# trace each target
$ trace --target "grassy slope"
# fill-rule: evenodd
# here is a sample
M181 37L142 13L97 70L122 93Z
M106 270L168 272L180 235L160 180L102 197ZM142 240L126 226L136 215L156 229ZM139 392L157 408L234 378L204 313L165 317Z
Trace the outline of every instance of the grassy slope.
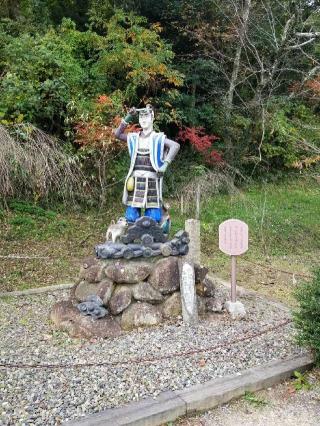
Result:
M319 266L320 242L320 188L318 183L303 180L292 183L285 183L277 185L252 186L245 191L232 196L224 196L209 200L203 207L202 218L203 252L203 262L209 265L216 273L225 278L229 278L230 264L230 259L218 250L218 240L217 229L220 222L232 217L240 219L248 223L250 236L249 251L238 259L239 269L239 284L252 288L286 301L292 287L297 279L302 277L283 273L278 270L284 270L308 275L315 265Z
M268 184L250 187L230 196L220 195L202 202L201 218L203 262L210 266L211 270L228 279L229 273L229 257L219 252L217 233L219 223L231 217L243 220L248 223L250 232L250 247L248 252L239 259L239 284L252 288L289 302L291 288L300 277L282 273L275 269L281 269L298 273L309 274L313 267L319 265L320 243L320 187L316 181L302 179L298 181L283 183L279 185ZM95 243L103 241L104 234L110 220L122 214L122 208L120 204L108 212L94 211L76 214L44 210L24 203L13 203L10 211L2 214L0 226L1 237L0 246L0 256L13 254L48 257L45 259L12 260L0 258L0 290L11 290L71 281L75 279L81 258L93 253ZM177 204L172 203L173 232L181 227L187 215L181 215Z

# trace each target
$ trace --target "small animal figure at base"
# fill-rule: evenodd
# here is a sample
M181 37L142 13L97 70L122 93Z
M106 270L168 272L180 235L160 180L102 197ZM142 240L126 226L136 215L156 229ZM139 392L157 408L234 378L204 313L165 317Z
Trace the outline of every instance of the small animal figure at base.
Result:
M125 234L126 230L127 230L128 226L127 220L123 217L121 217L116 224L113 219L112 221L108 228L106 235L106 241L111 241L115 243L116 242L120 241L120 237Z
M86 301L81 303L77 305L78 310L82 313L81 314L93 317L93 319L99 319L105 317L108 313L107 309L104 308L102 299L99 296L95 295L90 295L86 300Z
M162 207L162 218L160 224L164 234L169 235L171 226L171 219L169 213L169 208L170 208L169 204L165 203Z

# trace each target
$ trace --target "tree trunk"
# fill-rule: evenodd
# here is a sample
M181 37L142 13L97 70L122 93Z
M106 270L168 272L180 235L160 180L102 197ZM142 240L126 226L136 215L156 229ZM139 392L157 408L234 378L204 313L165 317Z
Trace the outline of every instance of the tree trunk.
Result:
M231 77L230 82L229 88L225 98L225 116L226 120L225 137L226 157L227 161L234 163L234 145L232 139L232 135L229 128L231 124L231 117L232 113L233 105L234 94L239 72L240 65L240 61L244 40L247 30L249 16L251 5L251 0L244 0L243 12L241 18L242 22L240 24L238 34L238 44L233 65L233 69Z

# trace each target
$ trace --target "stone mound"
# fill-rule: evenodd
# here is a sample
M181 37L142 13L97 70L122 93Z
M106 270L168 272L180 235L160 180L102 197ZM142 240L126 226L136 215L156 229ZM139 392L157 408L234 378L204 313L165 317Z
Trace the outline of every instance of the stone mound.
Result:
M70 336L87 338L98 337L104 338L117 336L124 330L129 330L134 328L158 325L164 321L180 317L182 313L180 289L180 282L179 263L183 258L176 256L159 259L154 258L148 259L105 259L87 258L82 264L77 284L72 288L69 300L56 303L51 310L50 317L55 326L60 329L68 332ZM217 293L215 283L207 276L208 270L201 266L195 264L196 289L199 315L203 315L207 312L223 312L225 300ZM81 303L94 300L91 296L96 296L107 315L102 318L82 314L77 306Z

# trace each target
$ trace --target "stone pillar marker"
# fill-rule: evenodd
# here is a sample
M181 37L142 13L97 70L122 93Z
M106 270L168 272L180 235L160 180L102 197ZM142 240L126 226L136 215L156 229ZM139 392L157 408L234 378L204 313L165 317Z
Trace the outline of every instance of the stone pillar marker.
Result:
M182 260L180 264L180 289L181 295L182 309L183 321L188 324L193 325L198 323L198 314L196 293L195 284L195 275L194 266L192 262Z
M195 283L195 276L194 265L195 263L200 264L200 220L189 219L185 221L185 230L188 232L190 241L189 244L189 253L181 259L179 264L180 274L180 286L182 307L183 321L188 324L198 324L198 313L196 292Z
M234 219L230 219L220 224L219 229L219 249L226 254L231 256L231 300L226 302L226 308L233 319L244 317L246 314L245 308L241 302L236 300L236 280L237 260L237 256L245 253L248 249L248 225L240 220Z
M186 232L188 232L190 240L189 247L189 252L187 256L187 258L191 261L196 264L200 264L201 247L200 246L200 221L196 219L187 219L185 222L185 228Z

